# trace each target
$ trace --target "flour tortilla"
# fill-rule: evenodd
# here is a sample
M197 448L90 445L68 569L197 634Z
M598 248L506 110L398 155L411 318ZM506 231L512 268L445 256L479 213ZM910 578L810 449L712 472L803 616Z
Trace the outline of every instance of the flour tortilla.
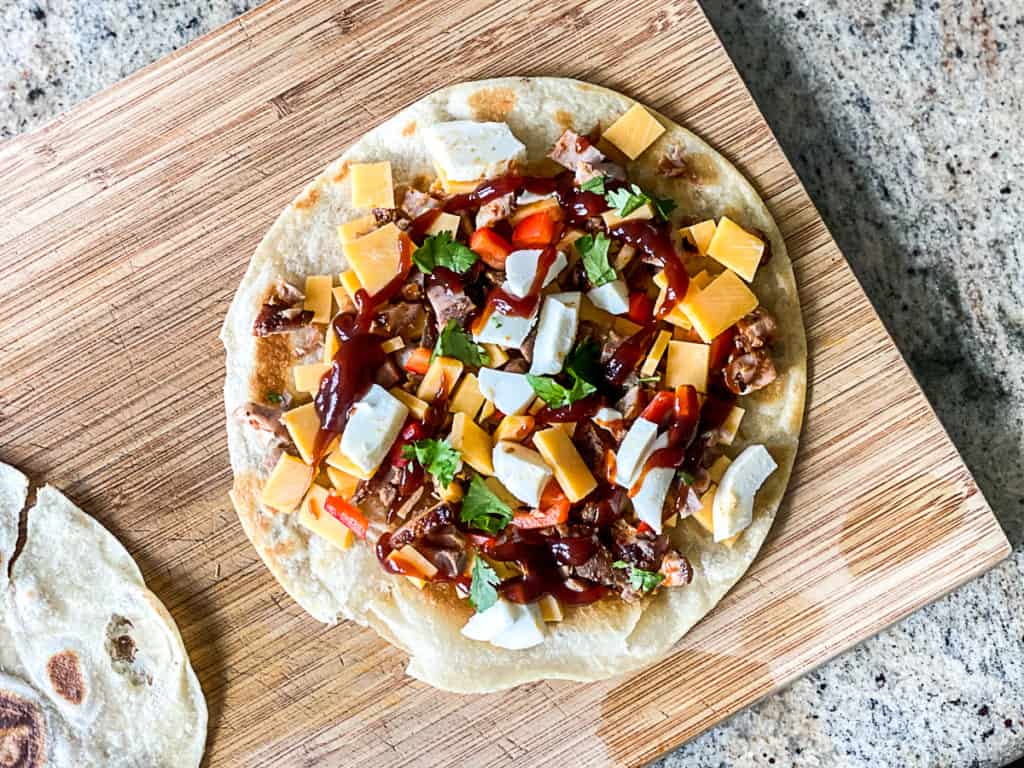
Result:
M691 586L663 590L639 604L610 600L568 611L564 622L548 625L545 643L527 650L511 652L465 638L459 632L473 609L448 590L418 590L406 580L383 572L369 544L358 544L343 553L299 526L295 515L261 508L259 491L267 472L261 436L231 415L248 400L261 400L267 389L280 389L290 362L271 338L257 339L250 334L254 319L275 278L281 277L301 287L307 274L338 274L346 268L335 227L367 213L351 205L350 163L390 160L396 185L435 175L421 135L429 124L456 119L504 120L527 146L529 163L540 163L566 127L585 134L598 124L606 127L636 102L618 93L578 81L556 78L508 78L455 85L431 94L368 133L323 172L280 215L255 252L226 317L221 336L227 351L225 398L230 452L234 475L232 498L246 534L284 589L310 614L328 624L344 618L369 627L411 655L407 673L437 687L458 692L488 692L547 677L591 681L636 669L663 657L677 640L726 594L750 565L770 529L791 472L804 411L806 346L792 267L777 226L755 190L732 165L692 133L657 114L667 131L636 161L628 164L629 177L647 190L677 200L674 223L728 215L743 226L762 230L771 242L772 260L759 269L753 287L763 305L779 319L780 333L775 356L780 375L773 384L740 402L747 410L731 456L748 444L764 443L780 466L758 494L753 522L732 549L716 544L692 519L671 530L675 543L696 568ZM690 178L666 178L655 173L657 162L673 143L693 162Z
M11 577L0 598L0 733L8 728L8 747L21 752L19 766L139 768L198 766L206 744L207 706L174 622L158 599L147 590L135 561L113 536L55 489L47 485L37 491L36 504L29 512L25 544L14 561ZM5 579L28 489L28 479L14 468L0 463L0 555ZM133 654L113 652L113 639L121 637L120 648L132 648Z

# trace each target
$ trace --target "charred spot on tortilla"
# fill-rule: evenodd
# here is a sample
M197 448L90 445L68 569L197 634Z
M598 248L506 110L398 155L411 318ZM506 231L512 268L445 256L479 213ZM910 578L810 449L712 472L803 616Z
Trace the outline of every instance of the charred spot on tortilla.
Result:
M347 160L342 162L332 179L333 183L341 183L347 178L350 168L350 164Z
M135 640L131 634L134 627L133 623L127 618L117 614L113 614L106 628L105 649L115 670L129 679L136 685L152 685L153 679L151 674L145 668L138 657L138 650Z
M672 178L683 178L698 186L710 186L717 183L719 176L715 160L710 155L699 153L688 153L678 144L672 144L665 151L658 163L657 170L660 175Z
M402 130L402 135L408 138L415 134L416 130L416 121L412 121L406 124Z
M72 650L66 650L51 656L46 665L47 675L54 690L57 694L70 703L77 705L81 704L84 700L86 693L85 681L80 668L78 654Z
M554 114L554 119L558 126L564 130L569 130L573 128L573 115L564 109L557 109Z
M320 200L320 189L314 186L309 188L303 196L296 200L295 205L296 208L302 210L308 210L314 208Z
M480 121L501 122L505 120L516 104L516 95L510 88L485 88L476 91L469 96L468 101L474 119Z
M45 719L39 706L7 690L0 688L0 765L4 768L42 768L46 763L47 748L46 743Z

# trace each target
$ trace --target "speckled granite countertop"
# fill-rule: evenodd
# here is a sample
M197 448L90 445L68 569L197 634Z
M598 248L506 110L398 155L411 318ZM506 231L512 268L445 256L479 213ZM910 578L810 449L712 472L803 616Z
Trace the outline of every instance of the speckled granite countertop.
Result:
M800 176L999 517L1015 549L1010 561L664 758L662 768L729 766L1001 766L1024 753L1024 230L1024 143L1020 138L1024 89L1024 5L1014 0L707 0L703 5ZM6 0L0 8L0 139L37 127L82 99L258 4L244 0Z

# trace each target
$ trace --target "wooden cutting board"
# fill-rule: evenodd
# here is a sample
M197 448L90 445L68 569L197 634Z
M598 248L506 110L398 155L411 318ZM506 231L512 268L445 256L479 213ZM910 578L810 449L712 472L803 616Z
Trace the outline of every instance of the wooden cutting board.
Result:
M992 566L1010 550L994 517L844 260L696 3L525 0L408 2L299 0L270 3L97 96L42 130L0 145L0 458L64 489L124 541L180 627L210 704L210 766L462 766L635 765L648 761ZM793 257L808 332L811 377L806 427L795 474L774 530L749 575L663 662L627 679L587 685L547 681L482 698L445 695L403 676L404 655L354 625L323 627L307 616L282 592L246 540L225 495L230 482L221 397L224 358L216 333L251 252L284 205L352 140L425 93L454 81L512 74L570 75L621 90L684 123L720 149L755 182L778 220Z

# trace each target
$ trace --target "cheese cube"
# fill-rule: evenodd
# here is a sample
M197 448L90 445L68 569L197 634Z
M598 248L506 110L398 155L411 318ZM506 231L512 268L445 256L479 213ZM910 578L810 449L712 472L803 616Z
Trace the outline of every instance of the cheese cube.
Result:
M482 423L487 420L495 413L496 409L492 401L486 399L478 415L478 421Z
M550 428L559 430L565 433L567 437L571 438L574 436L578 422L574 421L569 422L555 422L550 425Z
M429 403L396 386L389 390L390 394L403 403L409 410L413 417L420 421L425 421L429 407Z
M484 483L502 502L511 508L515 509L521 506L520 501L507 490L497 477L491 476L484 479ZM493 562L493 564L500 577L506 578ZM508 563L503 567L508 567Z
M426 231L426 235L436 235L442 232L448 232L454 240L458 233L461 222L461 217L455 214L447 212L441 212Z
M547 211L552 218L559 220L563 217L558 200L553 196L543 196L535 200L527 199L528 191L519 195L516 209L508 219L509 223L513 227L526 218L536 213Z
M360 480L369 481L376 472L377 466L368 471L363 470L349 459L341 450L341 448L336 443L334 449L326 456L325 463L330 467L332 467L341 472L350 475Z
M632 499L634 509L638 519L648 524L656 533L660 534L663 528L662 519L664 503L676 472L675 468L651 468L645 476L638 492Z
M648 148L665 130L664 126L640 104L635 104L604 131L602 137L623 152L630 160L634 160Z
M438 568L409 543L401 548L393 551L388 555L388 559L400 566L403 570L412 571L412 575L424 579L429 579L436 575Z
M264 505L278 511L287 512L296 508L301 502L313 479L313 469L297 457L283 452L261 492L261 500Z
M543 618L545 622L562 622L564 615L560 603L555 597L546 592L537 602Z
M376 219L372 214L368 214L340 225L337 230L339 239L343 246L348 243L372 231L377 227Z
M403 256L408 238L393 222L348 243L343 246L344 253L361 286L372 296L378 293L398 275L403 265Z
M327 323L331 319L332 297L332 279L330 275L319 275L317 276L307 276L305 280L305 296L303 309L314 312L312 322L317 323Z
M495 646L511 650L520 650L540 644L544 641L544 621L541 609L537 604L517 604L500 597L497 602L485 611L473 614L462 629L462 634L470 639L490 643Z
M734 405L720 427L720 442L726 445L731 445L735 438L741 421L746 410Z
M535 394L525 374L512 373L483 367L479 372L479 384L481 393L489 400L493 402L497 408L502 414L509 415L520 414L525 412L534 398Z
M681 229L680 233L696 247L700 256L706 256L708 253L708 247L715 234L716 226L714 219L709 219Z
M315 395L318 391L322 377L330 370L331 365L323 363L313 363L305 365L297 365L292 368L295 386L297 391Z
M563 429L550 428L534 434L534 444L542 457L553 470L556 479L570 502L574 503L582 499L597 487L597 483L567 433Z
M620 411L606 407L601 407L594 415L592 419L597 426L607 430L612 431L616 428L621 426L623 422L623 415Z
M536 313L528 318L505 315L495 311L491 313L482 329L478 332L474 331L474 340L482 344L489 343L512 348L520 348L529 334L537 318Z
M627 313L629 309L629 292L626 284L621 278L589 290L587 296L593 305L613 315L619 315Z
M332 288L332 292L338 313L349 313L357 311L354 300L346 287L342 285Z
M710 343L715 337L758 307L758 299L734 272L726 270L692 298L686 300L687 313L699 335L706 343Z
M363 287L355 271L350 269L344 272L339 275L339 281L342 287L348 295L352 303L353 309L355 306L356 294Z
M528 415L506 415L502 419L494 433L493 437L496 442L504 441L523 442L533 430L535 426L535 421L533 417Z
M503 348L493 343L484 343L482 345L487 353L490 361L490 365L495 368L499 368L509 361L509 355L505 352Z
M778 466L771 455L763 445L753 445L747 447L730 465L724 473L713 502L713 522L714 538L717 543L731 537L744 530L752 523L754 495Z
M532 507L539 507L544 488L552 476L552 472L539 453L515 442L499 442L493 447L492 460L494 473L500 481L516 498Z
M764 252L765 244L762 239L748 232L724 215L720 220L712 238L707 247L707 255L737 273L748 282L752 282Z
M381 343L381 347L382 351L388 354L403 349L405 346L405 340L400 336L395 336Z
M326 468L326 473L333 487L339 496L346 500L351 500L352 496L354 495L360 481L358 477L354 476L328 465Z
M450 445L461 453L463 460L479 473L485 475L491 475L495 474L492 458L492 446L490 436L468 416L460 412L455 414L452 424L451 433L449 441Z
M726 455L720 455L707 470L710 478L713 483L719 483L725 471L731 463L731 461Z
M624 270L632 260L637 252L636 248L632 245L628 244L624 244L613 258L612 267L618 271Z
M603 310L596 307L587 297L583 297L580 306L580 320L590 322L603 327L610 327L618 334L622 336L632 336L641 329L640 325L633 322L626 317L612 315Z
M710 357L710 346L706 344L682 341L670 341L668 347L665 383L666 387L673 389L686 384L694 386L698 392L705 393L707 390L708 372Z
M657 370L661 358L664 354L672 337L671 333L667 331L660 331L647 356L641 368L641 375L645 377L653 376Z
M308 530L326 540L334 546L343 551L351 547L354 540L354 534L349 528L325 511L324 504L329 494L326 488L318 485L313 485L303 502L299 511L298 522Z
M545 298L540 314L540 318L533 351L530 374L555 374L561 371L566 357L574 344L577 332L581 294L576 291L549 295Z
M718 485L712 485L700 498L701 508L692 514L692 518L698 522L708 533L713 535L713 505Z
M625 488L630 488L636 480L646 460L652 451L657 435L658 425L643 418L637 418L633 423L620 444L616 457L616 483Z
M500 122L477 122L466 120L460 120L433 124L424 129L422 133L427 150L431 156L442 180L455 181L471 181L503 175L509 171L514 163L524 161L526 157L526 147L512 133L507 124Z
M485 398L480 389L477 376L469 372L460 382L449 403L449 411L465 413L470 419L474 419L482 406Z
M311 402L285 412L281 419L293 441L303 461L308 464L312 464L315 442L320 426L320 421L315 409L315 404Z
M355 207L395 209L395 203L391 164L386 162L352 164L350 168L352 183L352 202Z
M373 384L365 395L352 406L339 448L344 455L363 472L372 472L381 464L401 430L409 411L404 404L378 385Z
M527 249L512 251L507 258L505 266L506 278L503 288L514 296L522 298L528 294L537 274L539 258L544 251L541 249ZM545 287L553 281L568 264L565 255L562 251L558 251L554 260L549 268L542 287Z
M427 371L420 383L417 390L417 397L430 403L434 401L442 392L446 395L451 393L463 371L464 365L459 359L437 355L431 362Z
M654 211L650 203L645 203L625 216L620 216L614 209L606 211L601 215L606 227L610 229L625 221L642 220L649 220L654 218Z

